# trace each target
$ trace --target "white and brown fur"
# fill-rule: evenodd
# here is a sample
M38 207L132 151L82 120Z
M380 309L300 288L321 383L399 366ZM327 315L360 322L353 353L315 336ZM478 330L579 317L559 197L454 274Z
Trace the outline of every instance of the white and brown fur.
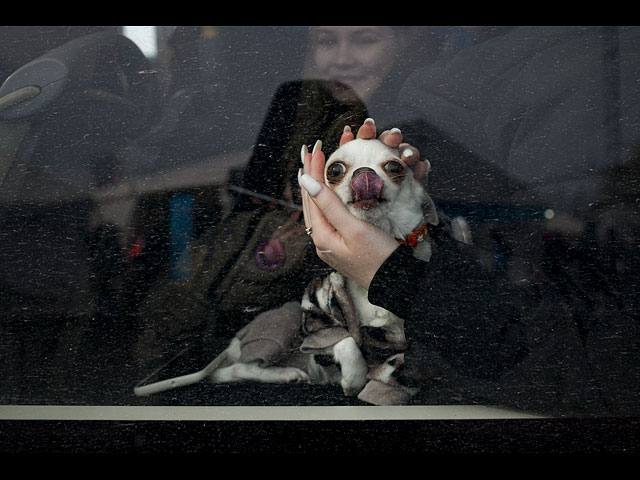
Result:
M367 291L339 273L334 273L310 283L301 302L303 313L302 324L303 331L321 316L321 322L348 330L349 335L320 352L306 354L306 364L303 368L264 366L239 363L241 348L239 341L234 338L225 352L226 357L225 366L216 370L210 377L215 382L226 382L246 380L264 382L286 382L339 383L346 395L356 395L367 383L371 365L360 350L360 327L383 328L392 339L400 345L405 341L403 320L392 313L368 302ZM325 182L340 198L355 216L375 225L398 239L403 239L426 221L434 224L438 222L434 207L422 183L415 178L411 169L402 161L398 150L390 148L378 140L358 140L345 143L328 158L325 169ZM414 247L414 256L428 261L431 254L431 242L427 239ZM319 353L330 358L341 368L328 368L316 362ZM365 177L357 177L366 171Z

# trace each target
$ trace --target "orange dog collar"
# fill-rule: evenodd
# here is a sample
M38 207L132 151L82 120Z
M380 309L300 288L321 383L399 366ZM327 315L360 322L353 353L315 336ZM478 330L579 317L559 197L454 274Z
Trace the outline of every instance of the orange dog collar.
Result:
M413 231L404 239L396 239L401 244L406 244L411 247L415 247L419 243L425 240L428 234L427 229L427 222L425 222L418 228Z

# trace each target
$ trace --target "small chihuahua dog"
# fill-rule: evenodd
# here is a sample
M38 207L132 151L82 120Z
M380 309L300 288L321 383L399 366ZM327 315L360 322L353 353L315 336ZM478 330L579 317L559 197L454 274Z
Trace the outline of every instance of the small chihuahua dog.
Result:
M335 272L312 282L307 288L301 302L302 311L301 330L306 338L298 352L304 356L304 362L282 366L260 365L256 362L242 363L242 344L238 338L234 338L222 355L224 360L210 376L213 382L251 381L284 383L293 382L307 382L320 384L339 383L346 395L358 395L376 371L379 380L388 381L394 367L402 363L402 352L406 344L403 321L391 312L371 304L367 301L367 291L339 273ZM339 197L355 216L382 229L402 242L408 243L413 247L415 256L426 261L431 257L431 242L427 234L427 224L438 224L435 208L424 187L414 176L411 169L402 161L398 150L390 148L377 139L368 140L356 139L341 146L326 161L325 182Z

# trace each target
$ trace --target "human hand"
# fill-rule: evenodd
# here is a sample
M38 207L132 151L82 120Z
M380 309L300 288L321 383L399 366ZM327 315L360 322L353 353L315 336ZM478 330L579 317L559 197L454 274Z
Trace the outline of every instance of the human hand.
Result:
M421 181L425 181L430 169L430 162L427 160L420 161L419 151L414 147L407 143L403 142L403 137L400 129L394 128L394 129L383 131L378 138L389 147L398 149L401 155L401 158L413 171L415 178ZM373 119L367 119L359 129L355 137L353 133L349 127L346 127L340 139L339 145L342 146L343 144L356 138L363 139L372 139L376 138L377 131Z
M306 228L312 228L312 236L318 256L331 267L350 278L367 290L376 272L384 262L399 245L395 239L380 229L353 216L333 191L324 184L325 156L321 149L322 144L319 140L310 154L304 145L301 153L304 166L299 173L299 182L302 188L302 199ZM389 146L400 149L403 160L413 169L417 177L426 177L429 165L419 161L418 151L406 143L402 143L402 134L397 128L381 133L379 139ZM360 128L355 136L349 128L345 129L340 140L340 146L354 138L371 139L376 138L376 130L374 122L369 119Z

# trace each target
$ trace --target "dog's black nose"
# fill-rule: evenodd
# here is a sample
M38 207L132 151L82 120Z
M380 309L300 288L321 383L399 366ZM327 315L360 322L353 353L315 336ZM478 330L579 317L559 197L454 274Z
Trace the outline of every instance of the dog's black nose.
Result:
M383 179L378 176L373 169L367 167L363 167L356 170L353 174L351 182L351 185L356 194L356 201L365 200L377 199L380 197L384 183Z

